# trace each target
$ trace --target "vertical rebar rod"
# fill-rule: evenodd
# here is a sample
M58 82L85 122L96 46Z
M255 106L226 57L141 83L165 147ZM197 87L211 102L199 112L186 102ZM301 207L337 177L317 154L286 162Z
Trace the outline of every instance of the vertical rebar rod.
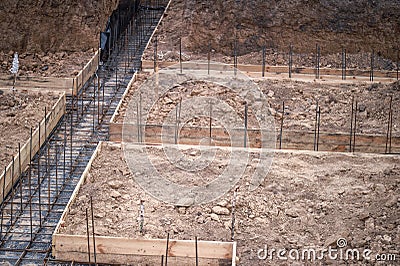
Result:
M169 244L169 231L167 234L166 248L165 259L165 266L169 265L168 264L167 260L168 261Z
M63 151L63 182L65 185L66 173L66 152L67 136L66 138L67 130L67 122L65 117L64 126L64 134Z
M48 189L47 193L48 199L48 212L50 212L51 204L50 196L51 196L50 192L51 178L49 170L49 159L50 155L49 148L49 144L47 138L47 109L45 106L45 115L44 119L45 125L44 127L45 131L44 141L45 147L45 159L46 163L45 167L46 171L46 175L44 175L48 177Z
M317 101L315 112L315 118L314 133L314 151L316 151L317 143L316 145L317 141L317 132L318 116L318 112L319 106Z
M72 163L73 165L72 157L73 135L73 118L74 100L74 95L72 95L71 104L71 116L70 133L70 177L72 177ZM78 110L77 111L78 113Z
M346 80L346 62L347 64L346 60L347 62L346 57L346 48L343 47L342 50L342 80Z
M248 105L246 102L245 106L244 121L244 146L246 149L247 143L247 135L248 119Z
M96 108L96 80L94 77L93 82L93 110L92 114L93 112L92 127L92 132L94 135L95 129L95 124Z
M211 146L212 136L212 103L210 100L210 107L209 122L209 132L210 144Z
M157 47L158 49L157 44L158 46L157 36L155 36L154 39L154 53L153 57L154 63L153 61L154 65L154 73L158 72L157 71L157 52L158 54Z
M353 135L352 137L353 133L353 124L354 108L354 96L352 96L351 107L351 114L350 131L349 148L349 152L352 152L352 141Z
M92 229L93 246L94 252L93 250L94 258L95 265L97 265L96 250L95 233L94 219L94 215L92 196L90 196L91 215Z
M58 146L56 143L55 148L55 181L56 195L56 199L58 196Z
M358 101L355 102L354 118L354 122L353 139L353 153L355 152L356 140L356 136L357 120L358 105Z
M232 202L232 206L231 229L231 240L233 241L235 238L235 219L236 203L236 199L238 188L239 187L236 187L233 194Z
M237 74L237 70L238 60L237 55L238 51L236 50L238 49L237 38L235 34L234 45L234 74L235 78Z
M164 266L164 255L162 255L161 258L161 266Z
M370 77L370 81L373 82L374 80L374 50L372 50L371 57L371 64Z
M32 209L32 192L31 188L32 178L32 144L33 130L31 126L30 131L30 141L29 160L29 170L28 177L29 195L29 202L30 220L30 230L31 242L33 239L33 228Z
M137 103L137 129L138 143L140 143L140 123L139 108L139 103Z
M279 143L279 149L282 149L283 128L283 124L285 111L285 104L283 100L282 109L282 113L280 127Z
M387 131L386 138L385 153L391 153L391 139L392 117L392 96L390 96L389 109L388 118Z
M21 146L19 142L18 144L18 156L19 172L20 194L20 211L22 214L23 202L23 181L22 177L21 160Z
M289 68L288 70L289 74L289 78L292 78L292 58L293 48L291 44L289 46Z
M14 157L12 155L12 159L11 176L11 189L10 206L11 210L10 211L10 226L12 225L13 217L13 210L14 192L14 169L15 165L14 161ZM5 176L4 177L5 179Z
M208 62L207 71L208 75L210 75L210 68L211 52L211 41L209 41L208 48L208 53L207 58Z
M91 263L90 246L90 238L89 225L88 212L88 208L86 208L86 226L87 240L87 244L88 256L88 260L90 266Z
M266 46L263 46L262 51L262 77L265 77L265 73L266 61Z
M183 71L182 66L182 40L180 36L179 41L179 57L180 69L180 73L184 72Z
M320 47L317 43L316 45L316 79L319 79L320 77Z
M398 81L399 79L399 70L400 64L399 60L400 62L399 49L397 52L397 62L396 75Z
M197 266L199 265L198 254L198 247L197 240L197 236L195 236L195 251L196 265Z
M1 206L2 208L1 213L0 230L0 239L4 238L3 237L3 226L4 212L5 196L5 187L6 171L6 165L4 168L3 189L2 190L2 198L3 200Z
M40 168L40 158L41 140L41 136L40 138L41 132L40 127L40 123L39 121L38 136L38 148L37 159L37 172L38 192L38 199L39 217L39 223L40 227L42 226L41 207L41 182L40 178L41 173Z
M321 111L319 106L318 109L318 123L317 136L316 147L316 151L319 151L319 144L320 128L320 123Z

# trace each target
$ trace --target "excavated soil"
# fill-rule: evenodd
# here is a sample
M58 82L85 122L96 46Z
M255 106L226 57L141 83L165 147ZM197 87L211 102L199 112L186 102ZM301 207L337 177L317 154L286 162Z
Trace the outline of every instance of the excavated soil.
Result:
M400 8L397 2L389 1L304 1L265 1L257 0L244 2L231 0L227 1L218 1L178 0L172 2L161 25L156 34L158 38L158 52L159 60L168 61L179 61L179 39L182 39L183 60L207 59L207 52L211 49L211 59L218 62L233 63L235 35L237 39L237 48L238 62L242 64L260 64L262 60L261 51L264 45L267 49L267 65L287 65L288 61L289 45L292 44L294 53L293 64L297 66L315 67L315 58L316 44L320 44L322 57L320 66L338 68L341 64L341 57L342 47L346 47L348 55L347 62L349 68L369 68L371 52L375 51L375 68L389 70L395 69L398 58L398 37L400 32L399 21ZM145 59L153 59L153 45L145 53Z
M288 261L270 260L261 260L257 258L257 251L266 247L278 249L299 249L313 247L321 249L329 246L336 248L336 239L345 238L347 242L347 247L360 250L371 248L373 257L379 253L399 255L400 241L398 212L400 205L400 170L397 156L295 151L276 151L270 171L261 185L254 191L248 191L249 176L258 162L253 150L243 178L239 180L235 214L236 219L235 239L238 243L238 254L241 265L287 265ZM86 235L85 218L85 209L89 207L89 197L93 197L96 231L96 235L144 238L165 238L168 231L172 239L192 239L196 236L203 240L229 241L231 232L232 192L213 202L199 206L183 207L175 207L158 201L145 193L135 181L135 175L130 172L123 155L120 145L106 142L93 164L86 182L81 189L61 229L61 233L80 235ZM148 147L159 160L153 161L156 166L164 169L164 174L177 178L181 181L193 181L172 166L166 167L164 157L159 147ZM139 233L139 225L137 220L140 200L144 200L145 212L144 234ZM207 178L211 179L219 174L219 170L210 164L206 177L198 174L197 178ZM216 156L217 168L225 168L226 159ZM184 151L188 157L192 157L197 147L193 146ZM351 260L351 264L365 265L373 262ZM340 263L327 259L312 264ZM296 262L300 265L308 262L306 260ZM220 150L222 156L227 150Z
M36 92L24 90L17 90L13 92L10 90L0 90L0 172L3 172L5 166L11 161L13 156L18 152L18 143L20 143L22 147L29 138L30 134L30 128L36 129L39 122L44 118L45 112L45 106L49 111L57 101L60 96L58 93L48 92Z
M321 132L336 133L347 133L350 129L351 119L352 99L354 96L354 109L357 100L357 134L372 134L385 135L387 131L389 112L390 96L392 96L393 127L392 132L393 136L398 136L400 124L400 109L396 107L400 100L400 83L383 84L379 83L327 84L289 80L260 79L255 81L268 100L270 114L274 116L277 128L281 123L283 102L285 103L285 108L283 128L287 130L314 131L317 101L321 111L320 128ZM166 115L178 104L180 100L185 98L206 96L223 98L242 118L244 114L244 100L239 96L225 87L207 82L199 82L195 81L176 85L158 99L154 106L152 113L149 117L148 124L161 124ZM140 75L138 81L134 83L123 102L115 121L122 123L127 108L134 92L144 82L143 78L148 75ZM193 127L207 126L209 121L198 117L188 122L188 126ZM147 97L144 93L141 97ZM251 109L248 113L251 117Z

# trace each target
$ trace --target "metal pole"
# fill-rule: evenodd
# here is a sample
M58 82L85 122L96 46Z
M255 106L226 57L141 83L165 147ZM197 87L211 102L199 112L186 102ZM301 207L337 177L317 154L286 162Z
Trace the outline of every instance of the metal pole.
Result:
M208 53L207 57L208 63L208 76L210 73L210 68L211 52L211 41L209 41L208 48Z
M169 233L167 233L167 240L166 247L165 262L165 266L169 265L168 264L167 262L168 260L169 243Z
M56 179L55 177L56 194L56 199L58 196L58 147L56 143L55 150L55 161L56 165L55 166L55 175Z
M91 264L90 247L90 238L89 225L88 212L88 208L86 208L86 223L87 239L87 244L88 256L88 260L89 264Z
M180 68L180 72L181 74L183 70L182 67L182 40L180 36L179 41L179 56Z
M33 130L31 126L30 131L30 141L29 164L28 184L29 186L29 200L30 218L30 230L31 242L33 239L33 230L32 211L32 195L31 186L32 168L32 144Z
M157 44L158 46L157 36L155 36L154 43L154 53L153 57L154 61L154 73L158 72L157 71L157 47L158 49Z
M93 246L94 250L94 260L96 266L97 264L96 253L96 249L95 234L94 217L93 211L93 207L92 196L90 196L91 215L92 227Z
M318 127L317 138L316 149L318 152L319 148L319 143L320 127L320 118L321 114L320 107L318 107Z
M390 96L389 110L388 121L387 129L386 140L385 153L391 153L391 143L392 119L392 96Z
M371 59L371 68L370 77L370 81L373 82L374 80L374 50L372 50Z
M246 149L247 141L247 134L248 118L248 105L246 102L245 107L245 114L243 115L245 115L244 119L245 117L244 126L244 146Z
M354 96L352 96L351 109L351 118L350 129L350 133L349 152L353 151L352 150L352 146L353 124L354 108Z
M10 201L11 205L10 216L10 226L12 225L13 215L13 209L14 193L14 169L15 165L14 158L12 155L12 161L11 178L11 188L12 186L11 193L11 197ZM5 175L4 178L5 180Z
M238 61L237 56L237 39L235 34L234 45L234 75L236 78L237 72L237 66L238 62L237 59Z
M196 262L196 266L198 266L199 262L198 261L198 249L197 240L197 236L195 236L195 250Z
M262 51L262 77L265 77L265 73L266 61L266 48L267 47L263 46Z
M210 144L211 146L212 134L212 103L210 100L210 110L209 125L209 132Z
M40 123L39 121L38 138L38 158L37 156L38 160L37 164L38 166L38 170L37 168L38 174L37 178L38 186L38 199L39 217L39 222L40 228L42 225L41 220L42 222L41 213L41 192L40 185L41 187L40 172L40 158L41 140L41 136L40 138L41 132L40 127Z
M317 43L316 45L316 79L319 79L320 75L320 47Z
M63 184L65 184L66 172L66 145L67 141L66 137L67 129L67 122L65 117L64 126L64 135L63 152Z
M354 115L354 124L353 139L353 154L355 151L356 139L356 135L357 119L358 103L356 100Z
M290 43L289 50L289 78L293 77L292 76L292 56L293 50L291 49L293 49L291 44Z
M285 109L285 104L283 101L282 110L282 114L280 128L280 136L279 145L279 149L282 149L282 142L283 126L284 117Z
M316 142L317 144L317 131L318 115L318 108L319 110L318 101L316 105L315 116L315 120L314 135L314 151L318 150L316 149L317 145Z
M23 202L23 191L22 187L23 183L22 175L21 162L21 147L19 142L18 145L18 150L19 166L19 172L20 188L20 211L22 214Z
M346 49L344 48L342 48L342 80L346 80L346 60L347 62L346 57Z
M236 199L238 188L239 187L236 187L233 194L232 203L232 210L231 227L231 239L233 242L235 235L235 213L236 203Z

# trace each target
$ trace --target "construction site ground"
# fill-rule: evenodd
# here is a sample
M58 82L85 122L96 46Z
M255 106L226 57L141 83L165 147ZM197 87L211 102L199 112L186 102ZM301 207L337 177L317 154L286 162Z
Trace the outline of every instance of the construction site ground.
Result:
M12 157L18 153L18 143L23 146L30 136L30 127L34 131L38 126L39 122L44 119L46 107L49 113L61 94L49 91L36 92L18 89L13 92L10 88L0 90L2 94L0 97L0 124L1 128L0 135L0 170L1 173L12 159Z
M249 191L250 175L258 163L255 150L251 150L249 162L242 178L238 183L235 213L235 239L238 243L237 255L242 265L278 265L280 260L258 260L257 251L265 247L293 249L335 247L338 238L345 238L349 248L363 249L368 247L376 254L398 254L400 243L398 224L400 169L397 164L398 157L394 155L335 153L286 150L275 151L272 165L268 174L260 186L254 191ZM215 201L198 206L178 207L163 203L146 194L135 181L135 176L139 173L132 173L127 166L120 144L105 142L100 153L93 163L86 182L81 188L67 216L60 233L79 235L86 235L85 219L85 209L90 207L89 200L92 195L96 230L96 235L138 238L165 238L169 231L171 239L193 239L196 235L200 240L227 241L231 240L232 191ZM148 146L147 149L156 168L166 177L174 182L201 185L214 179L227 164L226 155L229 149L218 148L217 160L201 173L196 175L186 175L167 160L160 146ZM145 201L144 233L140 234L138 218L140 199ZM186 156L194 158L201 153L197 146L185 146L181 148ZM364 266L368 261L353 261ZM328 259L316 263L329 263Z

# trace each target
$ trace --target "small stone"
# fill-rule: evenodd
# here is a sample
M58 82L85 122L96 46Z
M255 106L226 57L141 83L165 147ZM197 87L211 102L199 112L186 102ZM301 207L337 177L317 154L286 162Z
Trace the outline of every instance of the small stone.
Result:
M230 213L230 212L227 208L219 206L214 206L212 209L213 213L220 215L229 215Z
M268 97L272 98L274 95L274 91L270 90L269 90L267 94Z
M116 198L121 197L121 193L115 190L112 190L110 194L110 195L112 198Z
M250 215L249 216L250 219L254 219L255 217L256 216L252 214Z
M93 216L96 218L103 218L104 217L104 213L97 213Z
M219 216L217 214L213 213L210 215L210 216L212 220L217 221L219 221Z
M390 236L386 235L384 235L383 238L383 243L387 244L391 244L389 243L393 240L392 239Z
M179 207L178 209L178 213L182 214L186 214L186 208L184 207Z
M194 199L192 198L182 198L181 199L180 198L176 204L178 207L188 207L194 204Z
M108 182L108 185L113 189L117 189L121 187L122 185L122 183L118 181L114 180L112 180Z
M228 205L228 201L224 200L223 200L218 203L217 204L218 206L225 207Z
M290 217L295 218L299 217L299 215L296 209L292 208L291 209L287 209L285 213Z

